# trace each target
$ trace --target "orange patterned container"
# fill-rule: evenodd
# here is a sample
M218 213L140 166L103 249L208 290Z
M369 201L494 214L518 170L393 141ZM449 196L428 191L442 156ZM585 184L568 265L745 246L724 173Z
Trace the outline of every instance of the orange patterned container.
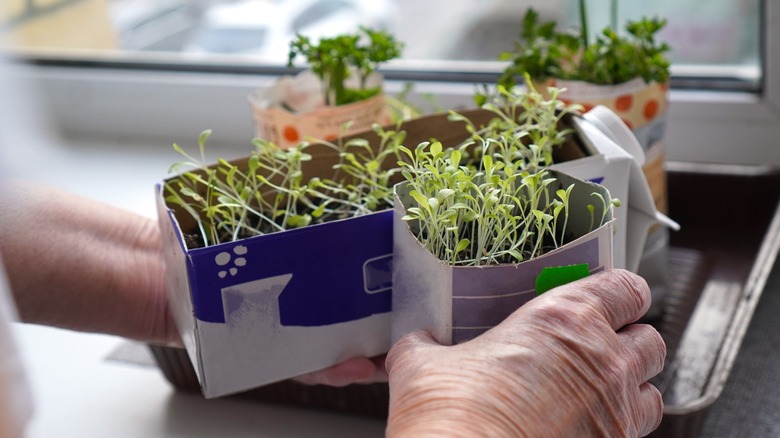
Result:
M339 137L369 130L373 124L387 125L393 121L387 107L385 95L381 93L368 99L348 104L336 106L325 105L321 93L321 83L311 72L305 71L294 77L284 76L271 88L257 90L249 96L257 137L270 141L285 149L295 146L303 141L316 142L324 140L331 141ZM381 86L382 77L374 74L369 80L369 86Z
M664 166L665 151L663 140L665 117L668 106L668 84L661 84L654 82L647 85L641 77L618 85L600 85L579 81L556 80L552 79L538 87L543 93L547 86L553 86L563 90L559 97L564 102L581 104L586 112L598 105L606 106L616 113L633 132L643 147L646 156L643 168L659 211L668 214L667 190Z
M664 166L665 158L665 148L663 140L666 113L668 108L668 84L646 83L641 77L616 85L598 85L581 81L556 80L552 79L536 87L544 94L547 86L554 86L562 91L558 98L567 103L576 103L583 106L585 113L597 105L602 105L614 111L632 131L644 149L645 160L642 168L653 196L658 211L668 214L667 180ZM655 225L649 232L639 267L637 272L645 278L651 287L653 294L653 305L648 313L651 318L660 315L665 297L669 288L668 263L669 232L666 227Z

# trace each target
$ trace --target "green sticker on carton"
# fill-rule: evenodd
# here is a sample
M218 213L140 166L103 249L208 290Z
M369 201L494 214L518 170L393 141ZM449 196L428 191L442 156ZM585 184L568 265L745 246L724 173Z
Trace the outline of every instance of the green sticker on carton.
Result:
M535 288L537 296L542 294L553 288L584 278L591 274L587 263L574 265L551 267L544 267L536 279Z

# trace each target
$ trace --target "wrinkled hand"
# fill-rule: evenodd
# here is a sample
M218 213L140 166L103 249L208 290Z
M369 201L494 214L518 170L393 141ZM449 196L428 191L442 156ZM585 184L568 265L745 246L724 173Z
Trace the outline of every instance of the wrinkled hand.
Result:
M648 325L634 324L650 307L650 290L642 278L623 270L614 270L554 289L524 305L499 325L474 340L455 346L440 346L428 333L420 332L407 335L392 348L387 357L390 386L390 408L387 436L400 436L627 437L646 436L660 424L663 408L661 393L647 381L662 370L666 352L665 344L657 331Z

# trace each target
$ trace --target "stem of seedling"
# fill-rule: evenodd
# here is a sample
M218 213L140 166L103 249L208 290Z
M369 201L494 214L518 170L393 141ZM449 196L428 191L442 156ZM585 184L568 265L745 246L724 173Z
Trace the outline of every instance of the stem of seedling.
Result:
M334 167L334 175L339 179L304 178L302 163L313 158L306 151L310 144L302 143L293 148L284 150L270 142L258 139L253 140L254 150L242 168L221 159L213 166L205 165L205 143L211 131L204 131L199 137L200 159L194 158L177 145L173 148L186 160L171 167L172 172L184 166L192 168L166 184L167 201L178 206L194 218L205 246L262 234L300 227L333 219L350 217L365 214L392 206L392 178L401 168L384 166L384 160L401 159L399 146L405 136L404 131L390 131L376 126L382 140L376 150L363 140L354 140L341 144L326 143L340 153L341 161Z
M581 36L583 47L589 46L589 30L587 13L586 6L586 0L579 0L579 12L580 16Z

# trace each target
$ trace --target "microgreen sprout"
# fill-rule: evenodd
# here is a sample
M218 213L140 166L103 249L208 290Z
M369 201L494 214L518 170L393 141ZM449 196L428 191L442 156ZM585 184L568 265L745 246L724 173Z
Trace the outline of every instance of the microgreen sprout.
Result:
M548 87L549 97L545 98L535 87L529 75L525 75L526 88L521 90L516 87L512 89L499 85L496 94L484 100L481 107L496 114L488 125L479 129L466 118L454 112L450 112L450 120L465 122L467 130L472 133L471 139L484 146L476 152L482 154L489 154L515 168L519 166L533 170L540 169L553 164L553 156L555 148L563 144L572 131L562 128L564 118L570 115L580 113L582 106L575 104L566 104L558 99L562 90L554 87Z
M561 90L550 87L548 99L539 94L527 74L525 90L499 86L497 94L483 101L482 108L495 114L486 126L477 126L465 116L453 111L449 112L449 120L463 123L470 135L467 140L453 148L446 149L436 141L420 143L415 149L398 146L406 160L399 163L406 182L398 188L407 211L403 217L421 244L442 261L455 265L471 266L521 262L535 258L566 243L575 237L569 230L572 214L579 221L586 221L589 213L591 220L589 231L601 226L608 219L608 209L605 198L596 192L603 204L599 209L592 205L585 211L572 212L570 200L574 184L562 187L548 167L554 163L555 148L563 144L572 131L564 127L566 115L579 113L579 105L566 105L557 98ZM595 211L601 212L600 222L595 220Z
M401 150L410 160L399 163L404 169L405 185L399 186L402 198L406 195L406 213L401 219L410 222L410 228L422 245L436 257L452 265L471 266L516 263L535 258L568 242L567 223L572 213L568 198L574 185L555 190L557 180L548 168L532 171L520 169L514 171L508 162L493 159L491 155L483 155L481 162L475 166L462 163L462 149L443 149L439 142L425 142L413 150L402 146ZM602 223L607 217L606 211L601 218Z
M205 130L198 138L200 158L193 157L175 143L173 148L186 159L171 166L171 172L179 172L184 167L192 168L171 179L165 186L167 203L180 207L196 220L203 247L252 236L301 227L333 220L362 215L392 206L392 176L401 169L388 168L381 163L393 154L396 146L404 137L403 131L392 131L374 126L382 141L377 149L372 149L364 139L354 139L341 143L322 143L338 151L339 161L334 167L334 178L307 177L304 173L303 164L313 159L309 151L310 143L301 143L293 148L283 149L271 142L259 139L253 140L254 150L241 166L221 159L214 165L205 165L205 144L211 132Z

